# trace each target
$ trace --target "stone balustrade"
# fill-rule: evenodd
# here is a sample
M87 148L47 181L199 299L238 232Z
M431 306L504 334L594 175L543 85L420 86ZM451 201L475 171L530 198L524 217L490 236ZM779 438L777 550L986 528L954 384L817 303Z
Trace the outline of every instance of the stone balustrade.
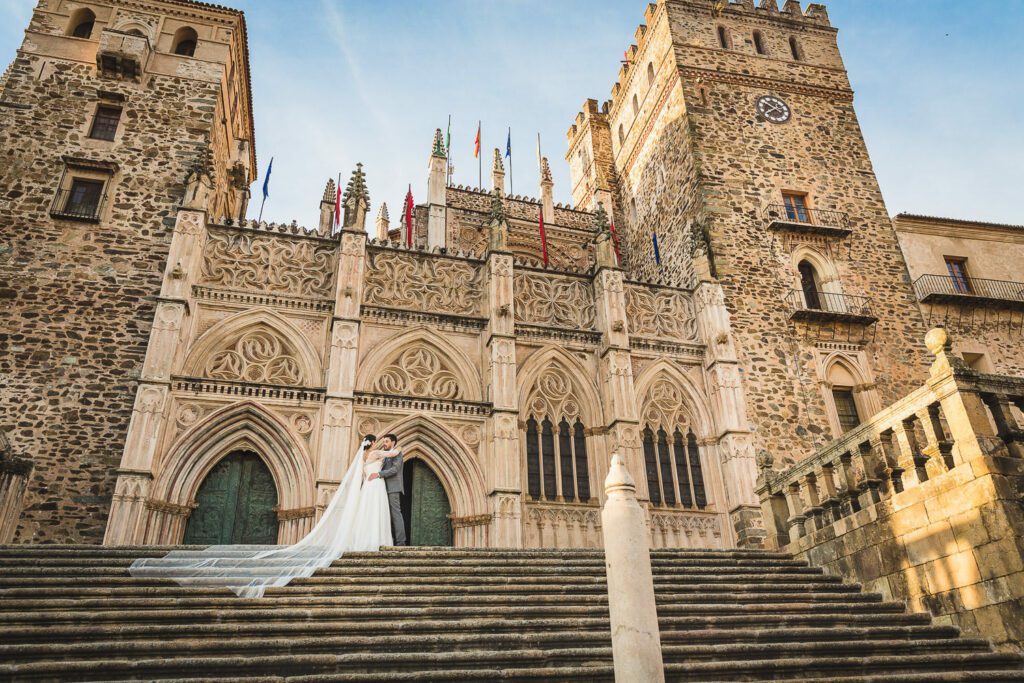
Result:
M23 505L23 496L28 478L33 468L32 460L13 456L6 437L0 432L0 543L8 543L13 540Z
M780 471L773 469L773 458L763 451L759 456L760 474L757 485L769 545L789 551L837 574L861 581L870 589L898 599L1008 647L1019 647L1024 631L1019 615L1024 603L1024 561L1022 537L1024 517L1020 493L1024 484L1024 433L1019 417L1024 410L1024 378L981 374L971 371L960 357L953 354L947 333L941 329L931 330L925 342L936 357L925 385L893 404L807 458Z

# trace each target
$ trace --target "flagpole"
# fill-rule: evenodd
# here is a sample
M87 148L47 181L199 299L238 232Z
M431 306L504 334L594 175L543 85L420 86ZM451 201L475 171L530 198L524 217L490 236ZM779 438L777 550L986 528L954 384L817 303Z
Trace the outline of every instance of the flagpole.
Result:
M478 121L478 147L477 151L478 163L478 188L483 189L482 180L482 121Z
M510 141L510 127L508 136L509 143L508 147L509 169L509 181L510 189L509 194L514 196L513 169L513 160L511 152Z
M258 218L257 223L261 223L262 221L262 214L266 199L266 196L264 196L262 201L261 202L261 207Z
M257 223L262 223L262 215L266 200L269 194L269 181L272 170L272 166L274 158L272 157L268 165L268 169L264 180L263 189L263 199L262 199L260 211Z

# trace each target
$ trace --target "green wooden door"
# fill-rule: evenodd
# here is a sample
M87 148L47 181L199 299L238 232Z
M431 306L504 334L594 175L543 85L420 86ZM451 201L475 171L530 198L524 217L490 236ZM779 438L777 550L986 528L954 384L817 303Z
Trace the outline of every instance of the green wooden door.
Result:
M415 546L452 546L452 529L449 517L451 510L450 504L442 483L429 466L417 459L411 461L408 466L412 467L411 486L407 490L410 500L410 509L411 523L409 543Z
M200 486L196 497L197 507L190 517L183 543L199 545L235 544L276 544L278 525L274 508L277 504L277 492L271 473L258 455L248 452L231 453L216 464Z

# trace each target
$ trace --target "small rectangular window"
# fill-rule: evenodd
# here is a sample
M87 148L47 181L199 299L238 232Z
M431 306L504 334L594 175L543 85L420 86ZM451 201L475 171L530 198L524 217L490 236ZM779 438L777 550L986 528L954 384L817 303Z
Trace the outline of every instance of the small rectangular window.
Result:
M122 112L122 108L112 106L100 105L97 109L89 135L90 138L111 141L115 139L116 134Z
M810 216L807 204L807 195L802 193L788 192L783 192L783 198L788 220L804 223L810 223Z
M967 259L958 257L945 257L945 261L951 280L953 291L957 293L968 294L973 293L973 287L967 269Z
M851 388L837 388L832 389L832 394L842 432L845 433L859 426L861 422L858 412L856 402Z
M727 29L723 26L717 26L717 33L720 46L723 49L729 49L730 46L729 41L729 37Z

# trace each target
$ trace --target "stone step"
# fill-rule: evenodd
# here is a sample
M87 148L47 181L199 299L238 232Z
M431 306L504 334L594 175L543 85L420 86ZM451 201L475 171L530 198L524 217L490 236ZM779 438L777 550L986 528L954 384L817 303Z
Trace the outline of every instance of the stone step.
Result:
M289 593L284 596L241 600L231 595L223 595L188 598L179 597L157 598L76 598L64 599L51 597L42 602L38 599L5 599L0 602L0 621L4 621L3 613L33 610L37 613L112 610L174 609L178 610L217 609L226 611L288 607L304 608L351 606L373 606L390 603L396 606L478 604L482 605L607 604L607 592L603 588L584 593L580 591L537 594L525 591L493 591L486 594L466 594L449 590L432 594L396 594L389 591L355 595L346 593L342 595L294 596ZM742 605L769 603L827 603L835 608L862 603L881 604L883 595L875 593L721 593L710 596L706 594L662 592L657 598L660 605L697 604Z
M195 609L185 613L175 609L136 609L126 613L122 610L102 611L36 611L5 614L3 620L4 625L29 625L41 623L75 623L84 627L100 622L135 623L188 623L205 620L278 622L282 621L368 619L399 622L433 618L484 618L492 615L498 607L467 602L463 604L448 605L435 603L427 606L394 606L377 602L365 607L261 608L242 610ZM739 616L769 614L774 615L810 615L824 613L851 615L862 614L876 615L905 613L905 606L898 602L849 603L845 604L793 603L721 604L706 603L684 604L658 604L659 616ZM523 617L553 617L560 616L605 617L608 613L607 604L567 604L563 599L549 605L520 600L510 602L516 605L516 614Z
M283 638L235 638L228 640L165 639L124 641L104 640L85 643L61 643L0 645L0 661L16 664L44 657L59 658L64 661L102 657L150 657L219 656L307 654L358 654L376 651L381 642L376 637L307 635L301 637ZM710 661L728 658L771 659L794 657L872 656L941 653L987 652L989 648L987 640L951 638L915 640L850 640L826 642L803 642L796 639L766 643L749 643L745 642L682 644L670 638L662 640L664 663ZM401 640L396 650L407 655L456 651L507 649L594 649L602 652L609 647L610 634L603 632L583 633L563 631L538 634L477 634L454 636L410 636Z
M192 620L181 623L96 623L84 628L78 623L22 625L4 625L5 643L38 642L67 642L106 638L130 639L143 638L192 637L196 638L275 637L300 636L308 633L311 622L324 637L333 634L358 634L377 637L404 637L409 634L448 633L535 633L570 629L609 632L609 617L546 617L522 618L517 611L515 618L439 618L402 621L375 619L339 620L315 620L284 622L239 621L231 622L201 622ZM820 629L902 628L932 625L929 615L910 613L878 615L874 614L821 613L817 614L778 614L695 616L658 616L662 632L704 632L709 630Z
M370 581L268 589L266 597L281 600L300 598L332 597L342 593L346 595L427 595L515 593L520 594L569 594L606 593L607 587L603 577L591 577L583 580L539 583L519 581L498 580L422 583L377 583ZM181 586L167 581L151 586L134 584L102 587L49 587L39 586L0 589L0 610L9 601L36 598L54 599L71 598L133 598L204 597L237 599L223 587L199 587ZM751 584L729 583L677 583L658 581L658 594L685 595L741 595L761 597L767 594L786 595L815 594L819 595L854 596L860 593L860 585L837 583L774 583Z
M254 647L279 648L314 648L339 650L377 647L380 636L347 635L343 636L293 635L283 638L268 636L237 636L230 639L201 639L184 630L179 634L166 634L157 639L102 638L86 642L59 642L0 644L0 660L14 662L24 658L61 655L65 657L120 652L142 653L167 645L167 653L183 648L191 652L211 652ZM929 643L956 648L967 644L974 648L986 646L986 640L958 640L959 630L949 626L876 627L868 628L717 629L704 631L665 631L660 635L665 645L685 645L698 643L706 647L715 644L773 647L799 643L832 651L836 641L846 644L875 642L888 647L907 647L907 643ZM440 648L463 648L476 645L496 646L509 644L539 646L571 641L580 646L589 645L606 646L611 635L605 630L583 631L575 629L533 632L404 634L401 640L404 649L429 650Z
M589 580L604 580L604 574L588 574L572 570L533 572L479 572L464 574L458 572L427 574L412 572L391 572L383 569L378 572L364 572L355 576L340 574L316 574L312 577L296 579L289 585L298 587L377 583L450 583L456 575L459 581L477 581L483 578L491 578L496 583L547 583L564 581L578 583ZM808 581L841 584L841 578L821 574L771 573L766 572L730 574L672 571L655 573L655 584L688 582L697 583L712 583L721 582L769 585L788 583L804 584ZM45 575L0 576L0 589L39 586L55 587L60 586L163 586L172 585L171 579L138 578L127 575L85 576L76 577L72 575L53 576ZM223 579L192 577L192 585L223 585Z
M109 658L0 665L0 675L26 679L57 676L62 680L81 680L100 676L146 678L154 680L201 671L206 675L219 674L234 676L249 674L265 675L267 671L293 676L290 680L345 680L336 678L304 679L300 674L366 674L425 672L446 674L490 668L495 671L495 678L508 678L507 667L523 668L530 663L543 667L607 667L611 661L611 647L597 648L522 649L453 651L437 653L376 652L352 654L290 654L282 655L162 658ZM1001 653L950 652L939 654L859 655L852 656L786 657L768 659L722 658L711 661L666 662L666 679L685 681L745 681L804 674L808 672L842 674L920 673L925 671L1002 670L1010 671L1019 666L1019 657ZM664 647L666 658L674 659L673 646ZM606 675L599 671L590 672L598 676Z

